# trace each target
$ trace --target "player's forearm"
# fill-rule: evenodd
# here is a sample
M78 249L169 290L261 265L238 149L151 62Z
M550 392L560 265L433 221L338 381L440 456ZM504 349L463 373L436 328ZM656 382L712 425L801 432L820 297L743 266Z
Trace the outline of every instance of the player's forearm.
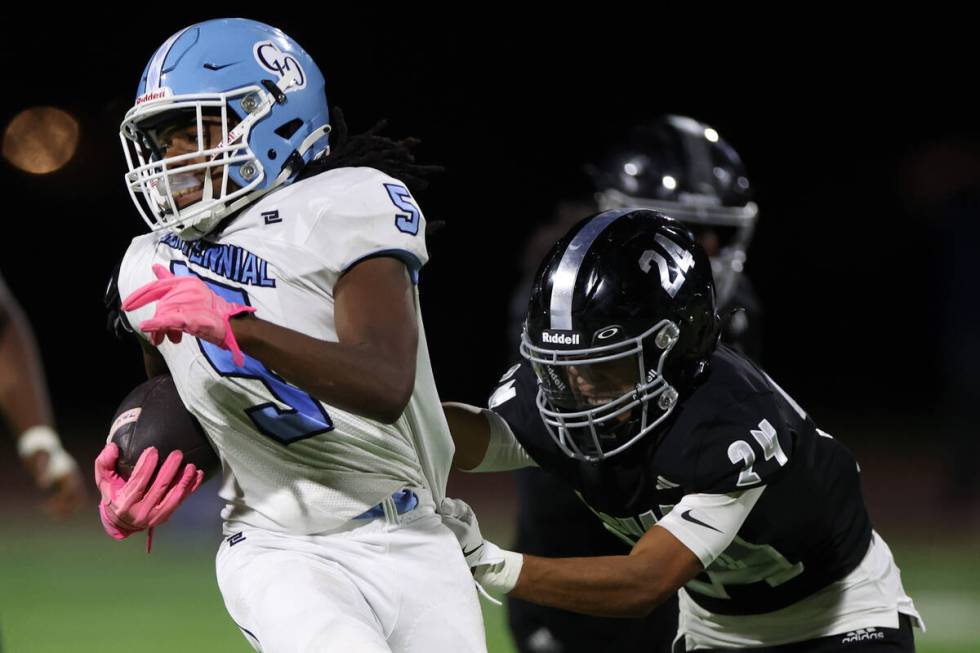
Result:
M700 559L665 528L653 527L642 536L628 556L608 556L581 558L542 558L534 556L524 556L519 575L510 593L514 597L575 612L599 616L624 617L641 617L649 613L702 570Z
M634 618L645 616L672 594L675 590L643 560L635 556L614 556L567 558L547 558L525 555L519 578L510 596L543 605L594 616Z
M21 433L34 426L53 424L52 412L47 393L43 371L40 364L36 345L26 318L16 306L6 306L8 322L0 334L0 405L12 428L17 433Z
M400 417L411 396L414 387L415 358L408 363L393 361L396 357L382 348L368 343L335 343L317 339L261 319L249 317L231 320L235 336L244 352L255 358L289 382L324 402L356 414L385 423L394 422Z
M466 471L476 468L485 458L489 444L490 434L490 427L481 409L464 404L452 402L445 402L443 408L455 447L453 466L458 469Z

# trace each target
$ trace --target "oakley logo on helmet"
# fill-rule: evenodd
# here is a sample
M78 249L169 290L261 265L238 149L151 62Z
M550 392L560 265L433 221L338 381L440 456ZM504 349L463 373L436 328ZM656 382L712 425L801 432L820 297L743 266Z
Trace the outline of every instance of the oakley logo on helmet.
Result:
M620 333L620 327L611 327L603 330L596 334L596 340L607 340L616 336Z
M542 334L542 342L548 344L567 345L580 345L580 335L577 333L552 333L545 330Z
M660 253L654 250L645 250L639 260L640 268L645 272L649 273L654 262L659 270L661 285L671 298L674 298L686 279L686 274L695 264L693 255L668 238L661 234L656 234L655 240L663 249L673 262L674 272L673 280L671 276L671 267L665 257Z
M290 78L291 82L284 90L288 92L305 88L306 76L301 66L294 57L280 51L272 41L263 41L255 44L253 48L253 53L256 60L262 67L282 78Z

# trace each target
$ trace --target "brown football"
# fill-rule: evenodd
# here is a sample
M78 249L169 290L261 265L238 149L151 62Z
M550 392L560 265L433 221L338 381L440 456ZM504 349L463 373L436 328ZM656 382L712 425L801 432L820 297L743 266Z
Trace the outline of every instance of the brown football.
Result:
M156 447L159 454L158 468L173 449L183 451L183 463L191 463L205 472L205 479L210 478L220 469L220 461L196 418L185 407L170 375L160 375L146 381L135 388L121 403L116 412L111 425L108 440L116 443L121 451L115 468L122 477L128 479L143 450L151 446Z

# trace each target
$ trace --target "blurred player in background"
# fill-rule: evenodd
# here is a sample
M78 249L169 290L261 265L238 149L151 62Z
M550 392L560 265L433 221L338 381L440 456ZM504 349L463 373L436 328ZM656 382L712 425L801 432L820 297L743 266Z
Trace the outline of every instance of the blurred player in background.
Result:
M547 253L532 288L521 350L524 361L504 374L486 409L446 403L459 469L498 471L536 464L562 478L607 528L630 546L629 551L596 556L543 557L503 551L481 538L472 512L457 503L455 518L471 530L460 538L487 558L470 560L478 582L528 601L585 614L609 617L645 617L679 590L679 619L674 651L793 653L914 651L912 627L922 625L885 541L874 531L862 497L858 464L846 447L818 428L808 414L750 359L719 342L721 321L716 311L711 266L704 251L682 224L649 209L616 209L583 219Z
M0 276L0 410L12 432L18 434L17 443L19 455L40 490L46 494L44 508L49 514L61 518L66 517L79 508L86 496L85 487L74 458L65 450L55 429L53 415L39 355L29 322Z
M744 270L758 215L758 207L752 199L753 190L741 158L732 146L707 124L685 116L669 115L651 123L639 125L632 130L624 144L612 149L601 164L592 170L598 192L596 196L599 210L634 207L655 209L687 225L709 257L716 286L716 299L723 322L722 340L755 360L762 350L761 310L757 296Z
M512 302L510 331L515 357L533 278L545 253L573 224L598 209L609 209L633 206L651 207L681 221L693 231L710 258L717 285L717 300L723 320L723 342L758 361L761 348L761 307L743 268L758 213L746 171L738 154L711 126L687 117L670 115L632 128L623 142L610 147L597 165L588 168L596 189L594 197L559 202L553 221L539 230L529 243L523 261L524 275ZM509 625L520 653L578 653L606 648L619 651L669 651L676 631L677 613L676 597L671 597L649 617L641 620L606 619L584 616L508 597ZM519 505L515 550L548 557L626 554L631 548L608 531L566 484L553 474L535 467L516 471Z
M148 374L171 373L186 407L198 418L223 461L224 541L217 555L217 577L228 611L253 647L265 653L312 651L486 651L483 623L471 575L456 540L435 509L443 498L453 447L432 376L416 290L419 270L427 259L424 218L408 187L422 187L428 168L414 164L409 141L395 142L372 133L350 138L334 110L337 141L331 152L324 78L315 63L295 41L272 27L240 18L200 22L171 36L151 59L121 130L130 168L126 182L152 233L133 239L119 270L120 324L139 334ZM155 525L195 488L199 474L191 465L178 474L179 453L167 463L177 484L157 511L144 488L122 483L112 470L119 451L110 443L97 460L104 526L116 538Z

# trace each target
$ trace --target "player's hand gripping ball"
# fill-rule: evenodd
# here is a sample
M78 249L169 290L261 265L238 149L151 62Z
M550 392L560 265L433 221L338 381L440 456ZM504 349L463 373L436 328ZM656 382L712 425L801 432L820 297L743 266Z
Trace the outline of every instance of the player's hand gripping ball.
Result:
M122 539L134 533L164 523L182 502L197 489L206 476L215 472L220 466L217 456L196 420L185 408L169 375L162 375L146 381L129 394L117 410L106 445L95 461L95 480L101 494L100 513L105 531L116 539ZM161 453L170 454L158 465Z

